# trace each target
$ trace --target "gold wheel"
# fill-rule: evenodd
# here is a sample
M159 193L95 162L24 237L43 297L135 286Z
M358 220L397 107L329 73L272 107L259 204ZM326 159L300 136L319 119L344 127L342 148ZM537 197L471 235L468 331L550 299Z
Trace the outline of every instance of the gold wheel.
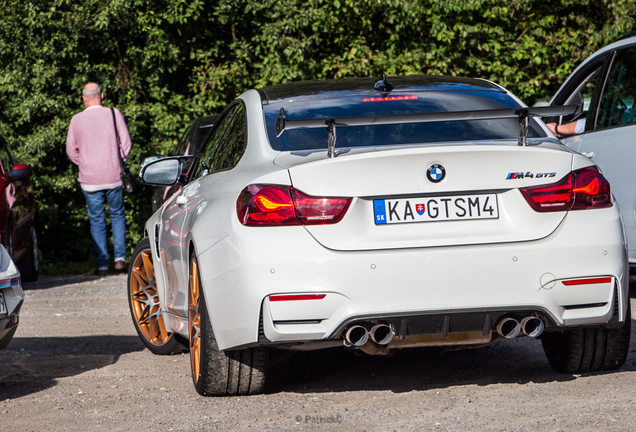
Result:
M159 295L157 291L151 252L150 248L141 250L135 257L132 266L129 290L131 311L134 320L142 336L146 341L155 346L163 346L168 342L171 336L166 330L161 312Z
M200 303L200 289L197 260L193 258L190 265L189 284L189 341L192 375L195 382L199 381L201 367L200 363L201 357L201 335L200 330L201 320L199 311Z

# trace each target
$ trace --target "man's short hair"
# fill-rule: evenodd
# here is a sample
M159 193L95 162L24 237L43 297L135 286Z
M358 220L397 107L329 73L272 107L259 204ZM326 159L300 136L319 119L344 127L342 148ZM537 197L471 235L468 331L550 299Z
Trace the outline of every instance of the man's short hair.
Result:
M83 88L82 93L83 96L88 99L101 95L102 91L99 85L94 83L90 83L92 84L88 84ZM95 85L90 85L93 84Z

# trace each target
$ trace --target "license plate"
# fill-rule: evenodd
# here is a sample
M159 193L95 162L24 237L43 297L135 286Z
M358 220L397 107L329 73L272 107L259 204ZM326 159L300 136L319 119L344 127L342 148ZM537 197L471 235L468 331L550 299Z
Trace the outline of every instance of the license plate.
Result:
M7 314L7 308L4 296L4 295L0 290L0 315Z
M385 224L463 220L484 219L498 219L498 203L496 194L481 194L477 195L445 196L435 197L398 199L374 200L375 225Z

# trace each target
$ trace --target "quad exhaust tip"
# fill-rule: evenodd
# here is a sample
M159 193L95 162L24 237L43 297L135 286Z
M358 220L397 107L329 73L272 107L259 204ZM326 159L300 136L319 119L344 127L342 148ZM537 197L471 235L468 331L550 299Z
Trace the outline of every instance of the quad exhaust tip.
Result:
M344 336L346 345L358 348L371 344L377 345L378 347L387 347L395 336L392 327L386 324L376 324L369 330L361 325L352 325L346 332ZM534 338L538 337L543 333L545 326L543 320L534 316L528 316L519 321L512 317L503 317L496 326L497 333L502 337L508 339L516 338L521 334Z
M522 319L520 325L523 333L530 337L536 338L541 335L545 327L543 321L535 317L530 316Z
M389 344L393 338L393 332L390 326L385 324L377 324L371 328L370 332L370 337L372 341L379 345L384 346Z
M501 320L496 327L497 333L501 336L508 339L515 338L522 333L530 337L535 338L541 335L545 329L545 325L541 319L533 316L524 317L520 322L511 317L507 317Z
M364 325L354 325L347 330L344 336L346 345L358 348L368 345L375 345L379 347L387 347L392 340L394 335L392 327L386 324L374 324L369 331Z
M359 347L365 344L369 339L369 333L365 327L359 325L355 325L350 327L345 334L345 340L350 346Z
M521 330L521 326L519 322L515 319L510 317L506 317L500 321L496 328L499 335L503 337L508 339L515 338L520 334Z

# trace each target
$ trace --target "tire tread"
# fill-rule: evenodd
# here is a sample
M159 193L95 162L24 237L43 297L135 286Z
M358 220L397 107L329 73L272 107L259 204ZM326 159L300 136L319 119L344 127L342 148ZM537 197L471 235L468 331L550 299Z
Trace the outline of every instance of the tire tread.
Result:
M264 388L267 363L267 351L263 348L253 348L231 351L220 351L213 332L205 303L205 299L202 293L200 303L202 354L200 375L197 380L193 378L195 388L199 394L206 396L228 396L245 395L261 393Z
M624 325L620 328L612 328L608 329L603 327L567 330L544 334L541 339L547 359L554 370L560 373L571 374L579 374L589 372L606 371L620 368L625 363L629 350L631 331L631 308L628 304L626 320Z

